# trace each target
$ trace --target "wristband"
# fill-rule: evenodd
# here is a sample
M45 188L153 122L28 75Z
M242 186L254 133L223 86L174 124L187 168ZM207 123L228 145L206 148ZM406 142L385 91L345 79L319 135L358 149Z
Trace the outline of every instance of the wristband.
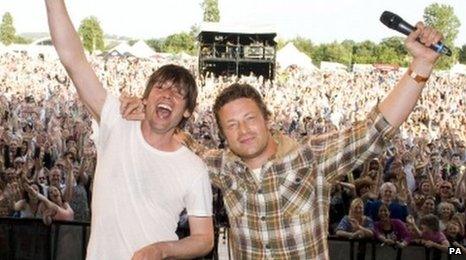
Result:
M408 75L418 83L424 83L429 79L429 75L428 77L424 77L420 75L415 72L410 68L408 68L407 73Z

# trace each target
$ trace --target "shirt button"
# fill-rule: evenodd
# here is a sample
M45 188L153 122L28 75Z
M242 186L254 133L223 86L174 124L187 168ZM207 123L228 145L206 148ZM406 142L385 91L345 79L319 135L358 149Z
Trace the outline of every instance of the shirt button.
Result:
M263 215L261 218L262 221L265 221L266 219L265 215L264 217Z
M261 194L263 193L263 190L262 189L258 189L258 193Z
M303 180L299 177L297 177L295 180L296 183L299 183Z
M266 244L265 247L266 249L270 249L271 248L269 244Z

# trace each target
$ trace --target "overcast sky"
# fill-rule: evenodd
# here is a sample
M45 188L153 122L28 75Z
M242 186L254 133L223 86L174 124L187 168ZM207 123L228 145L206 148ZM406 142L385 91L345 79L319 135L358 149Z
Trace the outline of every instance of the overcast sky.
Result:
M386 37L398 35L395 31L390 30L379 22L380 15L385 9L398 14L408 22L413 24L422 19L424 8L435 1L452 6L461 23L460 31L455 43L458 47L466 43L466 0L445 0L441 1L421 0L304 0L219 0L221 22L229 23L260 24L269 24L275 27L280 38L288 39L298 36L309 38L316 43L339 41L350 39L357 41L370 40L377 42ZM68 9L76 27L83 18L92 15L97 16L105 33L144 39L164 37L170 34L182 31L188 31L191 26L202 22L201 0L161 0L67 0ZM44 32L48 31L46 20L44 0L0 0L0 15L8 11L13 15L15 27L18 33L33 32Z

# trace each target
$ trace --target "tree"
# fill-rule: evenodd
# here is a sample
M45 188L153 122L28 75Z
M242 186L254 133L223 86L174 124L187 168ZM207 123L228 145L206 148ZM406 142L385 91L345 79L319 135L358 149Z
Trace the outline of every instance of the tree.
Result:
M458 18L454 13L453 7L446 5L440 5L435 3L425 8L424 13L424 20L426 24L438 30L443 33L444 37L443 43L448 46L454 48L454 41L459 33L460 22ZM438 63L438 67L441 69L448 69L454 64L458 57L458 53L454 50L452 57L442 56Z
M279 50L283 48L288 42L286 39L278 38L276 41L277 45L276 46L277 50Z
M16 30L15 29L13 23L13 19L12 15L8 12L7 12L3 15L2 22L0 25L0 42L1 42L5 45L9 45L13 43L15 39Z
M79 28L79 33L82 39L84 48L91 53L96 50L104 50L103 31L101 28L100 23L96 17L90 15L90 17L83 19Z
M314 47L314 46L311 40L309 39L303 38L298 36L290 41L295 45L295 46L297 49L311 57Z
M321 67L320 66L321 61L325 61L326 59L326 45L324 44L320 44L313 49L312 54L312 60L315 66Z
M463 64L466 64L466 44L462 46L459 52L459 62Z
M325 51L325 61L329 61L341 63L347 65L351 65L352 53L352 48L348 48L348 46L345 46L335 41L326 46Z
M190 33L189 31L190 36L194 38L195 40L200 32L200 26L197 24L195 24L191 26L190 29Z
M195 38L194 38L189 34L191 33L184 32L180 32L182 33L173 34L167 37L163 45L163 51L166 52L175 53L179 53L183 51L193 55L195 54Z
M402 66L407 66L408 64L407 55L407 51L405 47L403 38L399 37L390 37L382 40L380 44L376 47L377 57L377 62L384 63L394 64Z
M408 54L406 49L404 45L404 39L401 37L395 36L397 37L391 37L383 39L380 44L381 45L394 50L395 53L400 56L404 56Z
M374 52L376 59L375 57L375 62L377 63L381 63L397 65L401 65L403 61L398 55L394 49L384 45L379 44L375 49Z
M353 50L353 63L371 64L375 63L377 59L376 55L376 51L377 45L371 41L363 41L365 42L358 43L354 45Z
M145 41L148 46L151 47L154 51L158 52L162 52L164 47L164 39L150 39L146 41Z
M23 37L18 35L16 35L14 41L14 43L19 44L28 44L32 43L32 40L28 38Z
M218 6L218 0L204 0L202 4L201 5L204 11L203 17L203 21L206 22L219 22L220 20L220 12Z

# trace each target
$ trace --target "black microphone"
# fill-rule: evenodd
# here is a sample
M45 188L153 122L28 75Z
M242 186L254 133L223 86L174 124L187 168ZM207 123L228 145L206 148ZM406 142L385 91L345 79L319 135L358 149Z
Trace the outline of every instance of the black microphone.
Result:
M409 24L400 17L397 15L388 11L384 11L381 16L380 19L381 22L388 27L406 35L409 35L411 32L416 30L417 29L413 26ZM439 53L449 56L453 55L452 54L451 50L447 47L441 42L436 42L438 43L431 44L430 48Z

